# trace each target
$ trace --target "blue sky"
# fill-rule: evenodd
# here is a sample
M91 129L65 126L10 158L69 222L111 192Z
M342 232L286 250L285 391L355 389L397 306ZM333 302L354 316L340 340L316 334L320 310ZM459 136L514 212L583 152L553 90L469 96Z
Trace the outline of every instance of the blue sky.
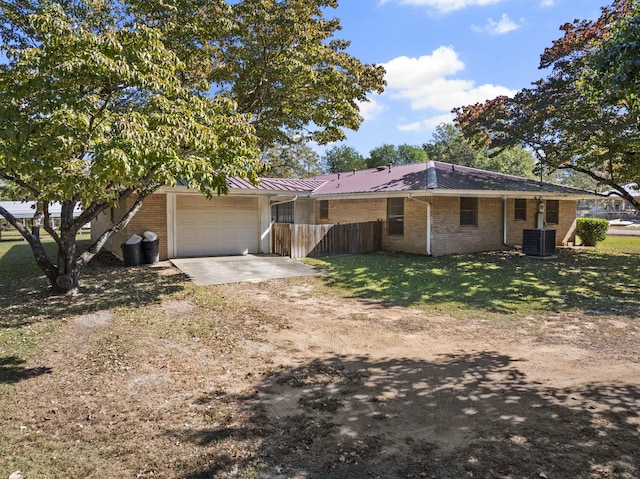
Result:
M370 96L371 101L360 107L365 120L357 132L347 130L347 140L342 143L353 147L366 157L372 148L386 143L397 145L405 143L418 146L431 140L435 125L452 119L451 108L486 100L501 94L513 94L543 76L545 72L538 70L540 53L562 35L559 26L575 19L593 19L599 16L601 7L610 4L605 0L340 0L338 9L327 11L327 16L340 18L343 29L335 36L352 42L348 52L366 63L383 64L387 70L387 90L381 95Z

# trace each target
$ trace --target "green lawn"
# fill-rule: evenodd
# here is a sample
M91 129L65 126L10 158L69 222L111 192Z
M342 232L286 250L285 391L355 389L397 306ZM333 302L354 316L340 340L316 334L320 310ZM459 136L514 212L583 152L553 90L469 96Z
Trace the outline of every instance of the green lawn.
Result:
M596 248L559 249L557 259L543 260L529 258L516 253L495 253L433 257L403 254L370 254L337 256L308 261L315 265L334 272L326 278L326 284L358 297L376 299L403 306L417 306L437 314L483 314L490 313L523 315L540 312L580 311L616 315L635 316L640 314L640 274L640 237L610 237Z

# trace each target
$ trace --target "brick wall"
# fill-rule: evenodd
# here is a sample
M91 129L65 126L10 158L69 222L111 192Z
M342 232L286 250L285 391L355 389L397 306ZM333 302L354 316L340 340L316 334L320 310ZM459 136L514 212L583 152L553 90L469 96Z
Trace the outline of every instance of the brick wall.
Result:
M449 254L478 252L502 249L502 200L498 198L478 198L477 226L460 226L460 197L432 197L432 254L435 256Z
M143 235L144 231L152 231L158 235L160 260L168 259L167 238L167 215L166 194L155 193L151 195L144 200L141 208L124 230L114 235L107 241L105 248L122 259L121 245L133 234ZM93 241L107 229L112 226L112 209L108 209L92 222L91 234ZM128 199L113 210L113 217L118 221L133 203L134 199Z
M375 198L369 199L329 200L329 219L320 219L319 201L316 202L315 215L316 224L338 223L352 223L379 220L384 221L383 232L383 248L388 251L400 251L421 254L426 254L427 206L420 202L431 202L432 207L431 242L432 255L439 255L499 250L504 249L503 240L503 199L478 197L478 217L477 226L460 226L460 197L415 197L417 201L407 198L404 203L404 234L400 236L388 235L386 224L387 204L386 199ZM527 221L515 220L515 200L511 198L506 201L507 215L507 245L522 245L523 229L535 228L535 214L537 210L537 201L532 199L527 201ZM575 218L576 201L559 201L560 213L559 224L546 226L557 230L556 241L559 246Z
M512 245L522 245L523 229L529 229L536 228L536 214L538 206L538 201L533 199L527 200L526 207L526 220L515 220L515 200L510 198L507 202L507 244ZM546 228L556 230L556 245L559 246L576 218L577 201L573 200L561 200L559 203L559 224L546 224Z
M320 219L320 213L319 202L316 202L315 216L317 224L336 224L355 223L369 221L383 221L383 249L387 251L400 251L421 254L426 254L426 205L406 198L404 204L404 210L405 218L403 235L389 235L386 223L387 209L387 201L383 198L372 198L370 199L329 200L329 219Z

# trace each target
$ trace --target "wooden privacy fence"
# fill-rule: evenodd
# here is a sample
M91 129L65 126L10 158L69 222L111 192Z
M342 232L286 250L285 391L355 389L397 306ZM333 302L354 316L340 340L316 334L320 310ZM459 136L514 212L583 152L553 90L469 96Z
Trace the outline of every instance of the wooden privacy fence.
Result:
M276 223L272 223L272 252L282 256L289 256L293 258L317 257L342 254L372 252L381 250L382 242L382 222L377 220L372 222L329 225L316 225Z

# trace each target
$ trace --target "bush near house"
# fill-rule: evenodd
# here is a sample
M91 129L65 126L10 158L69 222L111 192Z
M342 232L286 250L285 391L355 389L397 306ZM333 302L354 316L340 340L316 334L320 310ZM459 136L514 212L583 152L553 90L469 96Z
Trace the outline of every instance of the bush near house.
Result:
M607 231L609 227L609 224L607 220L600 218L578 218L576 225L576 234L585 246L594 246L601 241L605 240Z

